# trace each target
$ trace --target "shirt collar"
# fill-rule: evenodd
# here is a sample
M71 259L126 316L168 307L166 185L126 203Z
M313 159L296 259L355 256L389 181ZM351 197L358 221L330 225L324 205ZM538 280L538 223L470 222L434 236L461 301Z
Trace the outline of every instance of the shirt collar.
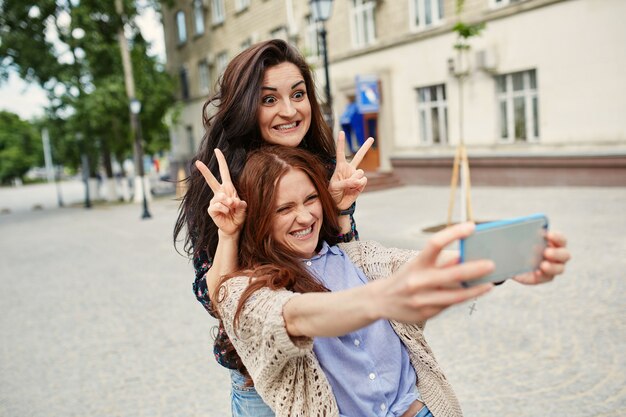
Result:
M331 246L326 243L328 242L323 241L322 247L320 250L316 255L309 259L305 259L305 261L308 260L315 260L327 255L327 254L330 250L330 253L336 255L340 255L341 253L340 249L335 245Z

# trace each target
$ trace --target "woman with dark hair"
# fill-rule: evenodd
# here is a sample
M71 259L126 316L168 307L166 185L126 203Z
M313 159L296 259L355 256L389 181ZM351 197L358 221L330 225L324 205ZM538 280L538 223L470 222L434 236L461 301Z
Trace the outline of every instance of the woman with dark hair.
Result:
M238 235L218 226L228 219L226 213L220 217L220 210L227 212L230 208L245 207L230 182L225 183L214 190L206 184L201 169L221 178L214 149L220 149L234 181L236 182L249 152L269 143L307 149L323 161L330 179L329 187L341 211L338 215L343 226L338 240L349 241L358 237L353 217L355 199L366 184L364 173L355 167L374 140L370 138L349 165L343 154L343 134L339 135L337 154L330 130L324 120L318 103L312 74L305 60L297 50L282 40L272 40L256 44L237 55L228 65L220 79L216 94L207 101L203 108L205 132L189 176L186 180L187 191L182 200L174 231L174 242L183 232L185 252L193 258L195 272L194 293L209 313L213 314L212 297L220 277L238 268ZM238 416L252 415L261 417L270 413L250 384L244 384L241 373L244 369L220 324L214 347L216 361L230 370L233 383L233 415ZM234 224L241 224L247 215L242 211ZM210 202L217 209L208 217Z
M323 165L305 150L273 145L250 153L237 183L237 189L248 210L244 224L235 225L232 219L245 208L240 206L229 209L231 220L224 223L241 230L239 270L222 278L216 299L217 309L227 332L259 394L278 416L352 416L381 415L401 417L462 416L460 405L423 336L424 322L447 307L481 295L490 290L493 284L464 288L461 282L479 278L493 271L492 261L476 261L459 264L457 258L441 262L441 251L447 245L472 233L474 224L466 223L446 229L431 238L422 252L386 248L375 242L356 241L334 245L339 227L335 202L327 188ZM549 281L562 272L570 255L560 234L548 233L551 249L543 253L545 261L534 275L536 283ZM228 168L220 157L222 177L228 179ZM219 184L210 178L212 188Z

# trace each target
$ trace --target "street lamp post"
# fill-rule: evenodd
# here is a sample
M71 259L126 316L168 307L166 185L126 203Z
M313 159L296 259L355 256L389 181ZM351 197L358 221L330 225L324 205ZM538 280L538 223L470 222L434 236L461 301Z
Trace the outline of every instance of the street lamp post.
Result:
M64 205L61 190L60 184L62 165L60 165L60 164L56 166L55 173L55 181L57 193L57 199L59 207L63 207Z
M141 110L141 103L137 98L132 98L129 105L131 114L131 120L135 134L135 139L134 143L135 149L135 155L136 159L135 164L140 181L140 185L142 193L143 203L143 208L142 219L147 219L152 217L148 210L148 205L145 187L144 176L142 136L141 124L139 118L139 114Z
M85 193L84 208L91 208L90 191L89 186L90 168L88 156L84 151L81 155L81 159L83 175L83 180L85 187Z
M89 160L88 156L86 152L86 147L84 141L84 135L79 131L76 135L77 141L79 145L79 149L81 154L82 175L85 188L84 207L88 209L92 207L90 198L89 181L90 171Z
M326 101L328 116L328 122L332 127L332 97L330 89L330 85L329 68L327 48L327 33L325 25L325 22L330 18L332 10L332 0L310 0L310 5L313 18L315 22L321 22L322 26L319 32L322 44L324 68L326 85L325 84Z

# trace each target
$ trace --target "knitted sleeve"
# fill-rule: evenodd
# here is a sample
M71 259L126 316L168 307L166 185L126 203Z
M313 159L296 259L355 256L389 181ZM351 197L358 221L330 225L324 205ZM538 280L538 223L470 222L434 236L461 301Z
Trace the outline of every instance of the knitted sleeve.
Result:
M237 329L234 328L234 316L239 300L249 281L249 277L241 277L228 280L220 291L217 305L223 320L226 331L246 368L254 381L256 390L277 416L301 416L312 415L332 417L339 417L337 406L330 385L313 352L313 339L307 337L291 338L287 333L282 312L284 306L291 298L300 295L286 290L272 290L265 288L256 291L246 302L242 310Z
M219 302L218 307L225 329L244 364L255 382L271 380L275 379L279 374L284 363L293 358L305 355L311 352L313 347L313 339L305 337L291 338L287 332L282 312L284 306L291 298L300 295L286 290L273 290L266 288L259 289L247 300L239 317L238 326L235 330L234 316L242 294L249 282L249 277L237 277L229 280L220 288L218 296Z
M417 255L419 251L393 248L388 248L375 241L355 241L339 245L349 257L356 266L359 267L370 280L383 279L389 277L410 259Z

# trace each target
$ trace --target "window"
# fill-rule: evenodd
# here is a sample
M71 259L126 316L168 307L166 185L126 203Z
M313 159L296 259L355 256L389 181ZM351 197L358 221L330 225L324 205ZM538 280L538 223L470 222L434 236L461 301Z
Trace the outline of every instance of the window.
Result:
M287 41L288 41L288 38L287 29L283 26L276 28L270 32L270 38L273 39L281 39Z
M248 8L250 4L250 0L235 0L235 10L238 12L242 11Z
M250 37L246 39L241 43L241 47L240 45L242 51L252 46L252 40Z
M224 1L222 0L213 0L211 1L212 9L212 23L215 24L219 24L223 22L224 22L225 18Z
M353 46L358 48L372 44L375 40L375 1L369 0L352 0L351 18L352 30L352 38Z
M490 5L492 8L496 8L505 6L523 1L524 0L490 0Z
M310 58L316 58L322 55L323 51L323 46L319 39L319 29L321 29L321 22L315 22L312 15L308 15L306 18L305 50L306 56Z
M207 60L203 60L198 63L198 72L199 92L202 94L207 94L210 89L210 81L209 66Z
M439 144L445 144L448 142L447 129L448 121L446 95L446 91L444 83L439 85L417 88L418 98L418 114L420 129L421 143L426 145Z
M185 100L189 99L189 87L187 70L185 67L181 67L181 68L179 72L180 79L181 97L184 101Z
M202 35L205 29L204 24L204 9L202 0L193 0L194 20L195 35Z
M440 22L443 17L443 0L410 0L410 8L411 28L416 30L428 28Z
M217 73L221 75L226 68L228 64L228 55L226 51L223 51L217 55L216 60Z
M539 139L538 100L536 74L535 70L525 71L502 75L496 77L496 84L498 104L500 135L501 140L505 142L516 142L535 141Z
M176 23L178 32L178 43L181 44L185 43L187 39L186 27L185 22L185 13L182 11L178 11L176 14Z
M186 131L187 139L189 150L191 155L193 155L196 153L195 140L194 141L193 127L189 125L186 126Z

